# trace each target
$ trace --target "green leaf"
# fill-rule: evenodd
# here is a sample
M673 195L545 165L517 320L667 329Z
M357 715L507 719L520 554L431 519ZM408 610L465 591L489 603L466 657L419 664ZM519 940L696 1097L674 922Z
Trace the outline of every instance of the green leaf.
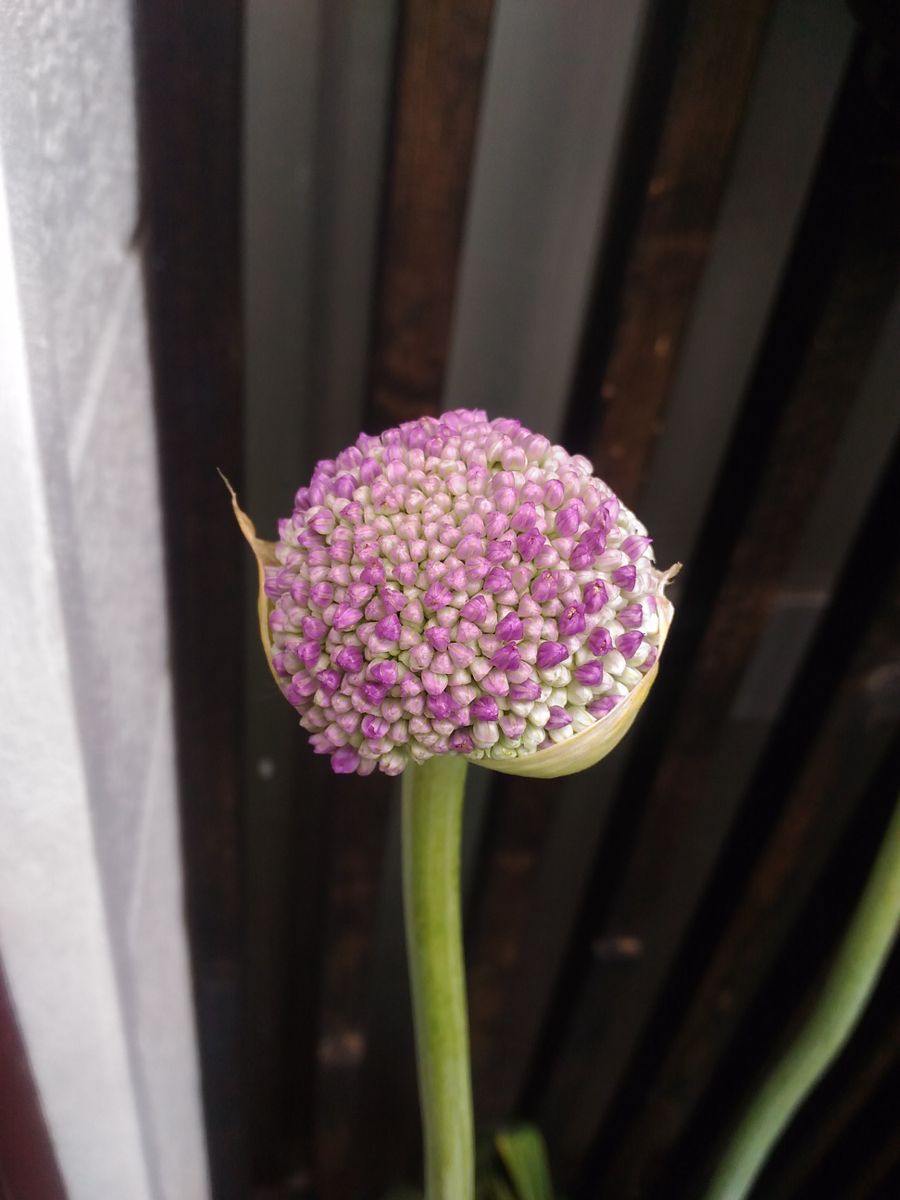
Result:
M514 1187L516 1200L555 1200L550 1175L546 1146L540 1132L534 1126L522 1126L515 1129L504 1131L496 1136L495 1143L498 1153Z

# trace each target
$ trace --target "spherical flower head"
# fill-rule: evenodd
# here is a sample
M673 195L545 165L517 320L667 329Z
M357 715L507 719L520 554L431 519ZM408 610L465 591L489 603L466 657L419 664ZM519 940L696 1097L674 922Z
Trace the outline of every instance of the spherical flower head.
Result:
M564 774L590 764L620 738L650 686L672 611L663 589L671 574L657 571L647 530L592 471L592 465L510 419L489 420L482 411L459 410L406 423L377 437L364 435L334 459L318 462L309 486L297 491L292 515L279 522L279 541L265 553L261 609L273 673L319 753L329 753L335 772L368 774L377 768L391 775L438 754L462 754L484 766L526 774Z

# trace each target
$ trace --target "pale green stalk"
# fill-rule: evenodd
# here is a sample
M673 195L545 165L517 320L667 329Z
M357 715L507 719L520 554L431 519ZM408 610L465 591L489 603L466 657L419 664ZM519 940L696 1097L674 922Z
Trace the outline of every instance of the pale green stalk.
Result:
M898 802L865 888L817 1002L795 1040L765 1080L733 1134L705 1195L705 1200L739 1200L748 1195L772 1147L784 1131L797 1109L842 1049L856 1025L877 982L900 924L900 806Z
M460 896L460 855L466 760L458 755L439 755L420 765L409 765L402 776L402 821L404 905L424 1141L426 1200L471 1200L474 1192L473 1122Z

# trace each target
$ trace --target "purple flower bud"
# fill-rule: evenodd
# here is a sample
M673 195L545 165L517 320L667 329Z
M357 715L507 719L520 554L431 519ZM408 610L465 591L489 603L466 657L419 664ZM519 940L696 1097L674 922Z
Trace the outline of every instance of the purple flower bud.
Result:
M572 718L565 709L559 706L550 706L549 710L550 714L546 727L549 730L556 730L562 728L571 724Z
M558 625L560 636L567 637L574 636L584 631L586 627L585 614L585 606L581 604L572 604L567 606L558 619Z
M570 557L570 563L573 569L579 571L588 570L595 562L597 555L590 547L583 542L579 542L573 551Z
M407 605L407 599L404 593L396 589L388 587L381 588L380 596L386 608L396 613L401 611Z
M510 558L513 552L514 542L511 540L495 540L488 543L486 555L488 561L495 564L503 562Z
M361 582L357 582L350 585L346 590L346 601L356 607L362 608L369 602L374 594L374 586Z
M558 510L555 521L556 532L564 536L571 536L577 531L580 521L581 504L577 502L573 502Z
M612 574L612 581L618 586L627 591L633 590L636 582L636 568L633 564L629 564L616 569Z
M603 716L612 711L622 699L622 696L601 696L599 700L593 700L588 705L588 712L598 720Z
M331 766L334 773L341 774L350 774L355 772L359 765L359 757L355 750L350 746L344 746L334 752L331 758Z
M604 627L598 626L591 633L587 641L587 645L590 652L598 657L602 657L608 653L612 648L612 639L608 630Z
M499 670L506 671L514 670L519 666L521 661L519 653L513 645L505 645L494 654L491 658L491 665Z
M643 555L652 542L651 538L647 536L637 535L633 535L628 537L622 542L621 549L634 562Z
M575 679L580 683L592 687L597 686L602 683L604 672L602 663L595 659L576 668L574 675Z
M324 622L317 618L310 616L303 618L302 625L304 635L308 640L319 642L324 638L327 632L327 627Z
M619 636L616 640L616 647L627 660L633 657L644 638L644 634L637 630L632 630Z
M448 645L448 653L454 666L461 669L467 667L473 660L475 656L475 652L471 647L455 642Z
M620 510L620 506L618 500L614 497L609 497L601 504L594 517L593 523L595 527L607 532L615 523L618 517Z
M414 673L407 673L400 682L400 687L401 695L407 700L420 694L423 689L420 679Z
M322 688L322 690L330 694L334 692L340 684L341 680L341 676L340 671L330 668L319 673L317 677Z
M470 715L473 720L493 721L496 720L499 714L499 710L496 700L489 696L481 696L470 705Z
M388 733L389 725L387 721L380 717L369 715L362 717L361 726L363 736L369 739L378 739L383 737Z
M376 707L381 704L388 692L388 687L382 684L373 682L364 684L361 690L364 701L369 705Z
M321 646L316 642L305 642L297 649L297 654L301 662L310 669L314 667L320 656L321 652Z
M457 557L464 562L481 554L483 550L483 538L474 533L463 537L457 545L456 550Z
M604 581L597 579L586 585L583 591L583 596L585 611L591 615L599 611L608 601L608 590Z
M506 590L510 587L511 583L509 572L502 568L494 566L488 573L485 579L484 586L486 592L493 594L499 593Z
M425 636L432 648L436 651L446 651L451 639L451 634L449 629L439 626L434 626L428 628L425 632Z
M516 740L521 737L525 729L526 722L525 718L517 716L513 714L506 713L499 717L499 723L501 730L506 737L511 740Z
M517 642L521 640L523 636L523 627L522 622L515 612L510 612L498 623L495 633L498 638L502 641Z
M457 707L454 702L452 697L449 692L445 691L436 694L429 695L426 707L436 719L445 719L451 716Z
M557 642L542 642L538 648L536 661L539 669L548 669L560 664L569 657L570 651L565 645Z
M355 608L345 603L341 603L337 608L332 621L333 627L337 630L342 632L353 628L362 620L363 614L359 608Z
M397 682L399 673L397 663L391 659L374 662L370 665L367 671L367 679L382 684L389 688L393 687Z
M322 581L314 585L310 592L310 598L313 604L320 609L324 609L332 602L334 591L332 584Z
M422 673L422 683L425 690L429 695L433 696L437 695L446 690L447 684L447 677L426 669Z
M444 584L452 591L460 591L464 589L467 583L465 568L461 565L447 571L443 579Z
M448 588L439 582L433 582L423 597L423 604L426 609L435 610L440 608L448 604L452 598L452 594Z
M466 730L458 729L453 732L450 736L449 743L453 751L462 754L470 754L474 748L474 744L470 733Z
M518 508L512 517L510 523L510 527L514 530L524 532L533 529L537 521L535 505L532 503L525 503Z
M543 603L556 597L558 590L558 585L555 573L550 570L545 570L534 581L531 588L531 596L539 603Z
M639 603L633 603L620 610L617 616L619 621L625 629L635 628L641 624L643 619L643 611Z
M308 527L315 533L322 535L326 535L333 530L335 523L335 518L333 512L329 509L325 508L321 508L310 515L308 522Z
M377 622L375 629L376 636L386 642L393 643L399 640L401 632L401 624L399 618L395 613L391 613L390 615Z
M493 539L497 538L506 531L509 526L509 522L507 517L504 513L496 511L491 511L484 517L484 530L486 535L489 539Z
M479 595L466 602L460 611L461 616L479 626L483 624L488 612L488 601L483 595Z
M511 684L509 692L509 700L514 703L525 703L539 700L541 693L540 685L536 681L528 679L519 683Z
M565 496L565 491L561 482L557 479L551 479L546 484L544 489L543 502L546 507L553 510L557 510L562 503Z
M544 535L534 530L518 534L516 541L518 552L523 562L532 562L537 555L545 542Z
M424 621L424 611L421 603L417 600L411 600L406 605L401 612L400 616L403 621L414 626L421 626Z

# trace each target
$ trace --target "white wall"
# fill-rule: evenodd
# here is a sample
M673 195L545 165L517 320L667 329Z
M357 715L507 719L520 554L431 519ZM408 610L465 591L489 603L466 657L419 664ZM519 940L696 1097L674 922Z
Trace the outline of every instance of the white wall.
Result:
M130 4L122 0L0 0L0 946L3 964L63 1174L72 1200L197 1200L208 1195L181 889L156 450L139 257L131 245L138 214Z

